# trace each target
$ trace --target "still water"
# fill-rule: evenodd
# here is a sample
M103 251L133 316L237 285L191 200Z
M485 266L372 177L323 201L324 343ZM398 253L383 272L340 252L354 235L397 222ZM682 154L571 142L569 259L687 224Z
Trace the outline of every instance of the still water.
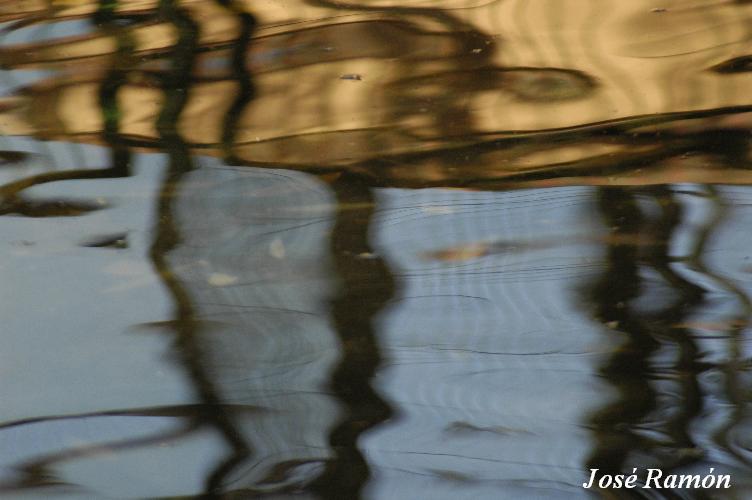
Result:
M0 497L12 499L246 499L741 499L752 498L752 188L752 3L741 0L352 0L1 0L0 10ZM731 489L583 489L592 468L609 475L658 468L665 474L728 474Z

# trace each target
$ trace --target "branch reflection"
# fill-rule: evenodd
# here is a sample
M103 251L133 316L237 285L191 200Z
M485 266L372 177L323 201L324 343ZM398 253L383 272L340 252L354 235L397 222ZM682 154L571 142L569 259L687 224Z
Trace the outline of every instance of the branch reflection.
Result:
M702 2L658 10L649 2L525 0L360 1L303 0L255 3L242 0L0 1L0 135L0 220L12 241L4 251L11 277L17 263L32 284L11 286L5 344L41 356L24 369L38 377L0 387L0 399L12 402L0 418L0 442L18 443L0 465L0 491L21 494L81 488L82 494L101 494L101 457L111 457L126 477L156 463L186 475L169 483L119 486L145 496L352 498L446 493L450 498L579 493L580 477L588 467L615 474L653 466L676 473L710 467L734 472L742 496L749 482L748 331L751 306L742 255L752 242L740 235L748 224L752 120L750 56L745 53L752 7L749 2ZM541 415L528 386L551 392L551 404L578 400L583 414ZM569 462L547 448L549 438L577 452ZM57 372L61 389L28 399L32 384L54 386ZM136 324L147 334L121 343L116 334ZM62 276L73 292L58 296L49 285ZM60 338L72 334L81 347L72 356ZM86 277L80 291L65 272ZM37 244L53 233L61 240ZM124 193L104 196L113 185Z

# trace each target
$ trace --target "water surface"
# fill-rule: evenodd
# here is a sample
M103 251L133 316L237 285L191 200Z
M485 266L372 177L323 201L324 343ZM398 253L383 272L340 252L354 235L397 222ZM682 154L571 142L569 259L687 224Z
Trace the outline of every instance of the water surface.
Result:
M0 0L0 274L0 496L9 498L530 499L631 498L740 499L752 496L749 322L752 309L752 175L750 170L752 5L745 1L477 0L410 1L180 1ZM730 490L584 490L589 468L619 474L652 467L670 474L731 474Z

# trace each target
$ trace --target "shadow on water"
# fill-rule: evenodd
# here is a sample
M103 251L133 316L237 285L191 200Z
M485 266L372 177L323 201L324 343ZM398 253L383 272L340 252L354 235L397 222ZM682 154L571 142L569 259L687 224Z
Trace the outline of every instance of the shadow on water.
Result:
M602 215L614 238L607 251L608 265L601 279L590 288L588 301L594 304L595 317L607 327L627 337L599 372L618 390L618 399L593 415L589 421L598 442L587 464L588 469L599 469L598 475L628 473L635 467L640 471L649 466L674 474L696 473L701 465L713 464L712 453L696 436L710 410L708 400L717 397L702 384L701 377L708 372L723 371L728 388L735 387L725 395L733 410L728 421L706 439L714 442L745 465L749 459L737 453L729 440L729 430L746 420L738 392L740 372L728 366L739 366L744 332L749 323L749 296L731 281L713 273L703 262L707 244L717 226L723 222L726 200L712 185L686 191L667 185L647 189L601 188L599 198ZM736 298L738 303L721 327L727 357L723 363L707 362L693 321L711 301L709 294L719 289ZM706 207L707 215L687 231L686 197L694 198ZM674 244L681 230L690 233L681 247ZM685 498L677 491L664 493L669 498ZM696 492L692 498L715 498L707 493ZM650 218L647 203L653 204L654 216Z
M385 421L391 416L391 409L371 387L371 379L375 376L381 360L380 349L373 324L375 317L393 296L395 286L390 272L382 259L377 257L365 259L358 256L373 254L368 238L375 202L370 187L361 178L351 178L346 173L333 186L339 205L358 207L339 212L332 234L332 252L335 257L335 270L343 282L341 291L332 303L331 311L332 319L342 347L342 357L331 377L332 391L346 408L348 418L337 425L331 432L329 441L336 456L311 486L313 491L319 492L322 498L358 498L370 475L368 463L358 447L359 436L373 426Z
M7 146L0 156L0 212L9 243L3 250L8 284L29 276L8 298L6 344L16 351L1 370L0 400L10 402L0 418L0 491L12 495L123 496L152 498L586 498L593 494L643 498L718 498L706 491L585 491L580 486L592 468L609 475L659 467L666 474L732 473L731 498L744 498L752 484L749 449L749 283L750 129L750 56L739 51L748 41L752 8L747 2L685 3L658 10L647 3L533 1L356 3L309 0L287 4L218 0L118 2L39 2L0 1L2 85L0 131ZM61 295L45 288L60 279L75 292ZM17 362L26 352L35 356L29 367ZM123 340L122 330L142 332Z
M704 300L704 289L680 276L672 267L678 260L670 253L669 244L682 219L681 208L670 190L663 188L636 191L603 188L600 199L606 225L612 229L616 242L608 247L607 259L609 264L603 279L593 287L592 299L597 305L596 316L602 323L626 334L628 339L600 371L619 392L620 399L594 416L592 423L600 444L587 465L609 474L618 474L645 463L644 453L662 450L655 467L669 468L699 459L697 447L690 435L690 425L702 410L702 397L697 377L706 368L700 361L699 350L688 328L678 327L692 316L693 310ZM650 295L651 284L646 284L644 266L648 266L672 289L674 297L652 299L666 302L646 313L634 306L642 294ZM654 417L658 409L658 392L652 387L651 379L675 377L677 396L675 415L663 419ZM675 359L671 366L661 366L655 360L661 346L673 347ZM657 221L650 221L640 206L639 196L644 196L658 208ZM633 242L641 240L649 242L643 248ZM643 435L648 429L659 436ZM631 463L633 452L640 458Z

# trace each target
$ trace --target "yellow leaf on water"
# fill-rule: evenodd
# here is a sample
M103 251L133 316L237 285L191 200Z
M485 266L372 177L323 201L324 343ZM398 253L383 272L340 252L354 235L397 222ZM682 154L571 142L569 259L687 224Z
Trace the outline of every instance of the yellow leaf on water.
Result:
M238 277L222 273L211 273L208 278L208 284L212 286L219 287L228 286L238 282Z
M431 260L447 262L460 262L474 259L488 255L490 246L488 243L483 242L475 243L423 253L423 260Z

